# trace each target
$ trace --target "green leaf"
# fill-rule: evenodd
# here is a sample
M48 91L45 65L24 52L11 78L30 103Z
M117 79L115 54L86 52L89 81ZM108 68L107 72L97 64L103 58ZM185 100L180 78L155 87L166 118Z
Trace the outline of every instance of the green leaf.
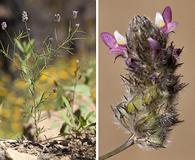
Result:
M82 95L90 97L91 95L90 89L89 86L83 84L79 84L78 86L77 84L75 91L78 93L82 94ZM63 89L66 90L72 90L73 91L74 90L74 86L64 86Z
M95 127L96 126L96 122L92 123L91 123L87 126L86 127L86 128Z
M70 122L70 118L67 116L66 112L62 111L64 112L60 112L62 119L63 117L64 122L65 122L70 126L72 126Z
M79 119L80 127L78 128L84 128L87 124L87 123L86 119L82 116L80 116Z
M20 51L24 53L24 48L19 40L15 39L15 42L17 47Z
M63 96L62 99L68 111L68 112L72 114L73 112L72 107L71 107L69 102L67 98Z
M45 102L47 98L45 97L46 93L46 91L42 93L39 100L38 99L37 107L40 108L42 103L44 103Z
M28 53L32 52L32 51L34 45L34 41L35 42L33 38L32 40L31 40L26 44L24 43L25 50L24 48L24 50L26 54L30 54Z
M86 116L86 120L88 120L93 116L95 115L95 111L91 111L93 112L89 112Z
M56 99L56 102L55 109L58 110L62 109L64 107L63 104L64 106L62 98L59 94Z
M28 66L27 68L26 63L22 63L21 66L22 71L26 74L28 73Z
M80 104L79 107L79 109L83 115L86 115L89 111L89 110L88 106L84 104Z
M60 131L60 135L64 135L65 132L68 126L69 125L65 122L64 122L61 127Z

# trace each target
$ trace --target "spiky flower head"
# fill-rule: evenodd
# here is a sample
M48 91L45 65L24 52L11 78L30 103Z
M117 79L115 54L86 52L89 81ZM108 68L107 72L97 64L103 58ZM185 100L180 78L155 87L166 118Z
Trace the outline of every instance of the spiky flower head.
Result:
M172 42L168 43L169 34L175 29L177 23L172 21L172 12L169 6L163 10L162 16L158 11L156 15L155 23L152 23L146 16L135 16L129 25L128 31L125 38L118 34L112 35L106 32L101 33L101 37L103 41L109 48L109 53L116 55L116 58L120 57L124 58L124 61L127 67L127 74L121 76L123 81L124 81L126 92L122 101L117 105L113 107L113 111L117 119L120 123L128 132L134 136L134 142L145 148L160 148L165 147L168 134L175 124L181 122L178 118L178 112L177 112L175 99L178 92L185 87L185 83L180 83L180 79L181 75L177 75L175 72L177 68L182 65L178 61L179 56L182 51L180 48L175 48Z

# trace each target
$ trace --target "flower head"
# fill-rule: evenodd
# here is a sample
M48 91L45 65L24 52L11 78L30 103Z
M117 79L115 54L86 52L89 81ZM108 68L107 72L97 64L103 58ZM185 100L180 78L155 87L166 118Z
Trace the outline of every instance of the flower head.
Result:
M172 21L172 13L170 7L166 7L162 14L157 13L155 22L156 26L145 16L135 16L129 25L129 26L126 38L116 31L113 35L104 31L101 35L102 40L108 46L110 54L126 55L122 58L125 58L125 63L127 67L127 73L121 76L125 86L125 95L121 102L112 108L116 118L119 122L130 134L134 136L134 143L146 148L152 148L154 149L166 147L167 138L171 129L178 123L183 122L179 120L179 115L176 108L175 101L174 101L178 92L184 88L186 84L180 82L180 75L177 75L176 70L182 64L178 62L178 58L182 51L182 48L175 48L172 41L170 45L167 34L175 29L176 23Z
M6 22L2 22L1 24L2 30L6 30L7 26L7 23Z
M100 37L101 37L102 40L109 49L109 52L110 54L123 55L127 52L127 46L126 48L127 43L126 38L123 36L117 31L115 31L113 36L112 34L111 34L107 32L102 32Z
M74 10L72 13L73 18L76 19L78 14L78 11Z
M58 13L57 12L54 16L54 21L58 23L61 21L61 15Z
M78 22L77 24L74 25L78 28L80 25Z
M156 14L155 21L155 25L160 28L161 31L167 34L168 33L173 32L177 25L177 23L172 21L172 12L171 7L167 6L167 8L166 6L162 14L158 12Z
M27 22L28 20L28 15L26 11L23 11L22 14L22 20L23 22Z

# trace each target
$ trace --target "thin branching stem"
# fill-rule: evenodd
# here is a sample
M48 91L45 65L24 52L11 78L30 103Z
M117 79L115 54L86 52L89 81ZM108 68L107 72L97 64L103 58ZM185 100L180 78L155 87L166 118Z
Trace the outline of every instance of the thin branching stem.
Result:
M23 23L25 24L25 28L27 33L28 41L30 42L31 39L30 36L28 25L26 21Z
M56 26L54 29L55 40L57 41L58 40L57 31Z
M128 140L120 146L104 155L99 157L99 160L105 160L123 151L128 148L134 144L134 135L130 136Z
M56 50L58 50L62 48L64 46L70 42L71 42L74 37L74 36L77 32L78 31L78 27L71 33L69 33L69 34L65 41L60 45L58 47Z
M7 31L6 29L5 32L9 39L12 44L14 45L14 43L10 35Z

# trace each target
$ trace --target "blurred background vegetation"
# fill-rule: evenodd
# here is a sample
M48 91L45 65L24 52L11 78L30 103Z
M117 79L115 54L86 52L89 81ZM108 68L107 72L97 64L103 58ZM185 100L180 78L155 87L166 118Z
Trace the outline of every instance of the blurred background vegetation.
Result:
M18 33L18 31L24 28L23 24L21 20L21 15L23 10L27 11L29 18L29 27L32 34L31 36L36 39L36 47L40 48L45 38L50 37L54 37L54 30L56 30L59 40L65 39L70 17L71 17L74 10L78 11L77 23L80 24L80 29L85 33L81 34L84 39L79 40L72 44L73 50L72 49L73 54L67 53L62 55L66 56L57 56L52 62L51 66L48 66L39 80L38 84L38 89L42 92L45 90L55 90L56 84L60 84L67 89L73 85L75 76L74 74L77 66L77 60L79 60L81 78L78 83L78 87L76 90L74 107L72 106L75 110L79 108L86 112L95 111L96 88L95 75L95 6L95 0L57 0L59 1L49 0L40 1L32 0L0 0L0 23L6 21L8 25L7 31L8 31L11 37ZM0 64L1 69L0 72L0 130L0 137L5 138L15 138L20 137L25 128L29 124L25 124L22 118L26 84L18 75L16 66L1 55ZM51 118L54 112L61 121L62 124L64 120L62 113L65 109L59 104L58 95L54 93L50 96L48 101L44 105L43 109L48 119ZM3 43L6 46L11 43L9 37L0 29L0 39ZM57 12L61 15L61 21L57 25L54 23L54 16ZM50 122L50 130L56 127L55 122ZM93 121L95 121L95 115L94 113ZM44 123L47 125L47 121ZM59 133L53 133L57 135Z

